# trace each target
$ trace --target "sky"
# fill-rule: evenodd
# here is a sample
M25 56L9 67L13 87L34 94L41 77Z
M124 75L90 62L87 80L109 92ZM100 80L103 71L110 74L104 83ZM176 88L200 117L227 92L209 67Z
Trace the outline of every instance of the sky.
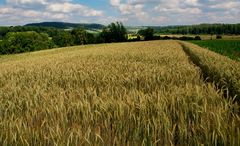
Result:
M184 25L206 23L240 23L240 0L0 0L0 26L7 25L23 25L28 23L60 21L61 22L86 23L93 23L108 24L116 21L120 21L129 26L143 26L149 25L154 26L177 25Z

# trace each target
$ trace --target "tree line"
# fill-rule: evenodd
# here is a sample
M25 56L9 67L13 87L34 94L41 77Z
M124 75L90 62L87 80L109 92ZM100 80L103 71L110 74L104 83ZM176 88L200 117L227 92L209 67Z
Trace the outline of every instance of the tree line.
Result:
M159 27L152 27L154 28L156 32L163 34L184 34L182 35L189 34L207 34L214 35L212 34L221 35L225 34L232 35L240 35L240 24L201 24L199 25L179 26L175 26Z
M34 51L39 50L52 48L54 47L54 43L51 41L46 33L39 33L32 31L28 31L30 32L11 32L7 33L3 40L0 43L0 54L10 54L26 52Z
M94 44L100 43L123 42L127 41L127 30L121 22L115 22L117 23L112 23L102 29L102 32L98 34L93 34L88 32L82 28L75 28L72 30L65 30L61 29L51 28L32 26L23 27L19 26L13 27L0 27L0 54L9 54L20 53L45 49L49 49L59 47L64 47L77 45Z

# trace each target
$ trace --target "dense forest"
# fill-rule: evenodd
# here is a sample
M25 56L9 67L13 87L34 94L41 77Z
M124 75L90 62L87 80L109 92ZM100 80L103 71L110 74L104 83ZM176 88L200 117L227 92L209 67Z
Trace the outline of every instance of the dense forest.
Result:
M182 35L189 34L195 34L193 35L200 34L215 34L222 35L220 34L236 35L240 35L240 24L201 24L199 25L178 26L172 26L156 27L152 27L157 33L164 34L184 34Z

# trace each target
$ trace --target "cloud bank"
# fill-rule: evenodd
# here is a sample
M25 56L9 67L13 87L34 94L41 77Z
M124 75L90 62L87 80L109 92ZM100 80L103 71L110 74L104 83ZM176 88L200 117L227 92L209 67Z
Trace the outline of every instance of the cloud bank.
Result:
M0 25L22 25L30 22L53 21L58 21L77 22L81 23L84 22L101 23L106 24L116 20L122 21L127 25L172 25L187 24L210 23L240 23L240 0L90 0L84 3L76 0L5 0L0 6ZM98 3L100 5L93 7L94 3Z

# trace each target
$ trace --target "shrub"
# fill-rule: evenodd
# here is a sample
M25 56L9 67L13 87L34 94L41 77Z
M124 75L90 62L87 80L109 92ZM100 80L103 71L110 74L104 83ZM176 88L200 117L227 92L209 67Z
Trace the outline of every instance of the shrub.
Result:
M217 35L216 38L217 39L222 39L222 36L221 35Z
M153 36L153 40L160 40L160 36Z
M145 40L153 40L154 38L154 30L151 28L146 28L148 29L143 29L138 31L138 34L144 36L145 38Z
M201 37L199 36L195 36L194 40L201 40Z
M194 38L192 37L184 36L179 38L181 40L194 40Z

